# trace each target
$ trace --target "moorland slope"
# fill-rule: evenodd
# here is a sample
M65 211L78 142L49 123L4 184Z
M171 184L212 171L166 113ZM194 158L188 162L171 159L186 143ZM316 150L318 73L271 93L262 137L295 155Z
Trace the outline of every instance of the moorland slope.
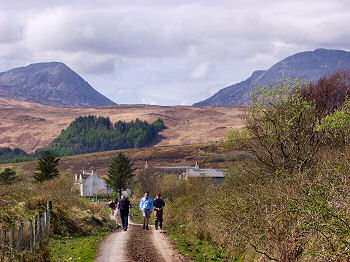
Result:
M227 130L231 128L239 128L243 126L241 115L244 110L244 107L204 107L182 106L121 105L95 108L62 108L46 106L38 104L2 98L0 98L0 147L9 147L13 148L18 147L29 153L34 151L39 148L48 146L50 142L58 136L76 117L90 115L109 117L113 123L119 120L126 121L138 119L152 122L160 118L164 121L166 128L160 134L159 140L155 142L156 146L191 144L200 143L213 142L221 140L225 137Z

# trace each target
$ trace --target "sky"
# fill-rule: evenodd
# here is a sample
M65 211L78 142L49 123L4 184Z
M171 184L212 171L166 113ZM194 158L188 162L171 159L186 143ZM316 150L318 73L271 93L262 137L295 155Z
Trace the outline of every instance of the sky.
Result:
M88 0L0 0L0 71L6 71L13 68L39 62L59 61L64 63L80 75L98 91L119 104L189 105L207 98L226 86L245 80L256 70L267 69L280 60L295 53L322 48L350 50L350 6L347 0L220 0Z

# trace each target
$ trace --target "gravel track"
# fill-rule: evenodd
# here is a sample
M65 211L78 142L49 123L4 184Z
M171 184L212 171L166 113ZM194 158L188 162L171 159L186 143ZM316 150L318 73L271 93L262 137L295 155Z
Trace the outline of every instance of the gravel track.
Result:
M158 262L163 262L165 261L159 253L158 248L154 246L152 228L149 230L143 230L141 225L131 225L129 231L130 229L130 236L127 242L127 261L131 261Z
M182 255L170 241L165 230L155 230L153 226L150 226L150 230L143 230L141 224L135 224L130 221L128 230L124 231L120 228L115 232L109 235L102 243L99 248L97 257L95 261L98 262L173 262L189 262L190 260L186 256ZM111 217L114 221L118 216Z

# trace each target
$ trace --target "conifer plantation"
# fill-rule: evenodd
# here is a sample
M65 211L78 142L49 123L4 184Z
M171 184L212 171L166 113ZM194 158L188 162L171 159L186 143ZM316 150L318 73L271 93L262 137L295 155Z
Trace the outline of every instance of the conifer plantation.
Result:
M130 122L118 121L114 124L110 121L109 117L99 117L92 115L88 116L81 116L77 118L69 125L67 129L63 129L58 137L52 141L48 147L38 149L35 153L29 154L18 148L13 149L9 148L0 148L0 163L19 162L28 161L42 156L44 152L48 151L57 156L67 156L88 153L131 148L136 148L148 146L152 144L161 130L165 129L164 121L161 118L150 124L146 121L142 121L138 119Z
M165 128L163 120L159 119L152 124L137 119L131 122L119 121L114 124L113 125L109 118L90 115L88 116L81 116L75 119L69 126L69 127L61 132L60 136L55 139L47 148L40 149L35 153L39 156L42 151L49 151L58 156L64 156L103 151L130 148L142 147L150 145L156 137L159 131Z

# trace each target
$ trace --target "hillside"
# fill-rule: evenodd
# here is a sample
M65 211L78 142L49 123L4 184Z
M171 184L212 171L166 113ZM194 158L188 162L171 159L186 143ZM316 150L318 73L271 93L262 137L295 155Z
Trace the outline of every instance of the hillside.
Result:
M137 169L136 173L143 171L146 159L150 167L163 166L193 166L197 160L201 168L226 168L232 164L232 161L239 160L247 156L241 151L233 150L225 151L224 149L215 146L211 149L212 144L192 144L194 145L171 146L167 146L144 148L125 149L77 155L73 156L62 157L58 168L60 173L71 177L75 174L80 172L84 169L89 169L95 167L98 169L98 173L102 175L106 174L113 158L120 152L128 156L132 161ZM0 170L10 167L20 174L25 178L32 179L33 173L36 171L37 161L0 164Z
M339 50L315 49L317 50L298 53L288 57L277 63L267 70L262 70L256 71L247 79L241 82L222 89L211 97L203 101L193 104L196 106L239 106L247 104L248 96L253 88L260 84L263 85L274 84L287 76L293 79L298 77L311 81L317 80L323 76L341 70L350 70L350 52Z
M76 73L63 63L57 62L50 62L48 63L41 63L31 64L25 67L16 68L5 72L0 73L0 97L38 103L45 105L60 107L93 107L114 105L115 103L96 91L92 86Z
M155 106L145 105L115 106L96 108L58 108L8 99L0 98L0 147L9 147L13 148L18 147L30 153L39 148L48 146L54 139L60 135L62 129L65 129L76 117L90 115L109 117L112 122L116 122L120 120L129 122L138 118L143 121L153 122L160 118L164 121L166 128L159 133L161 139L155 142L155 146L174 145L179 145L217 141L224 138L228 129L233 127L238 128L243 125L240 115L245 109L241 107L203 107L181 106Z

